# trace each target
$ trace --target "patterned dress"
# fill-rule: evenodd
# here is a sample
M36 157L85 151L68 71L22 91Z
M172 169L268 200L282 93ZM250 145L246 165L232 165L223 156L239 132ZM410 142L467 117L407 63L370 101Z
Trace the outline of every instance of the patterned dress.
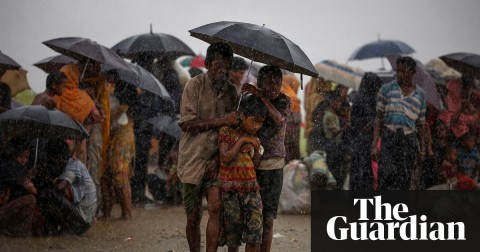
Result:
M257 182L254 166L252 159L251 153L253 153L253 145L249 144L246 144L242 146L240 151L226 167L223 163L220 167L219 176L222 191L228 191L249 192L258 190L259 186ZM218 137L218 142L227 142L232 147L239 139L241 135L238 130L227 127L221 127Z
M111 129L111 141L108 153L108 165L107 174L111 177L113 185L121 187L130 183L130 174L131 176L130 164L135 154L135 139L133 129L133 123L131 119L126 116L125 112L121 113L118 113L114 110L121 110L126 111L125 105L120 105L116 99L117 98L112 97L110 107L112 114L116 114L121 115L117 118L112 118Z
M259 185L256 179L256 175L254 165L252 158L254 149L252 144L244 144L238 153L229 164L220 166L219 177L223 207L221 233L219 239L219 245L236 246L241 245L241 242L253 244L260 244L262 239L263 226L262 211L262 203L259 190ZM227 142L231 148L239 139L241 134L238 130L227 127L221 127L218 137L218 143Z

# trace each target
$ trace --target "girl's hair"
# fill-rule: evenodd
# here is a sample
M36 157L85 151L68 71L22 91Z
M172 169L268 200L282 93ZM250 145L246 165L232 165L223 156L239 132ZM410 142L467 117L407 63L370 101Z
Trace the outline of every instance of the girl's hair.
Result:
M14 138L9 141L8 148L9 155L11 158L15 158L17 157L23 152L30 149L30 143L27 139L19 138Z
M248 95L250 96L244 96L241 101L240 107L239 108L239 112L243 113L245 117L253 116L263 118L265 118L267 113L267 109L265 105L261 99L256 96L252 95Z

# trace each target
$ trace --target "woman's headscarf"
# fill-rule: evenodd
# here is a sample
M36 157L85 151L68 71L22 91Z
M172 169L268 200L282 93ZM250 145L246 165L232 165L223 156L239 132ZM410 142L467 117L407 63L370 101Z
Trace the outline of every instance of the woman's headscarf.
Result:
M72 64L70 64L62 67L59 71L63 72L67 77L66 91L60 96L55 97L57 104L57 108L70 116L81 123L83 123L95 106L93 101L88 94L84 91L79 89L79 70L77 66Z

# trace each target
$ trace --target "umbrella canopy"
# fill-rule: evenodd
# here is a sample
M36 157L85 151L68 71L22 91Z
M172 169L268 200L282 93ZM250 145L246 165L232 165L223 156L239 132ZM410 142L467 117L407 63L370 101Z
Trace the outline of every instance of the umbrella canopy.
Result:
M426 95L427 101L440 111L443 111L445 108L436 86L434 78L429 74L426 68L420 61L416 60L417 65L416 72L413 77L413 82L421 87L425 91ZM396 69L396 61L399 56L391 56L387 57L394 70Z
M131 70L125 70L121 68L116 68L106 65L102 65L102 70L106 72L113 72L119 80L123 81L127 83L131 84L144 90L152 93L161 97L170 99L170 95L163 85L148 71L137 64L125 62Z
M428 72L436 81L436 82L445 85L449 79L458 79L461 77L461 73L460 73L447 65L447 64L438 58L436 58L429 60L425 65L425 66Z
M348 60L359 60L373 58L391 56L397 55L408 54L415 52L413 48L407 44L401 41L395 40L377 40L379 41L372 42L364 45L357 49L351 56Z
M181 129L178 125L179 116L173 117L169 115L161 115L156 117L155 117L148 120L148 123L152 124L154 131L157 131L157 135L160 131L160 133L164 133L177 139L179 139L181 135Z
M166 57L169 59L175 59L183 55L196 55L190 47L189 47L182 41L176 37L165 33L148 33L132 36L121 41L111 48L120 55L127 58L134 58L141 55L148 55L158 57Z
M65 65L72 64L76 64L78 61L70 57L63 55L56 55L58 56L54 56L46 58L33 64L35 66L41 69L47 73L51 73L59 70Z
M208 43L223 42L229 44L235 53L258 62L273 65L294 72L308 75L313 77L317 77L318 73L309 59L299 46L280 34L263 26L247 23L223 21L209 24L198 27L189 31L191 36L198 38Z
M339 63L333 60L325 60L316 64L315 67L321 78L340 84L358 91L360 84L362 78L364 73L361 69L351 67L347 65Z
M459 52L458 53L454 53L441 56L440 59L446 63L447 65L464 74L474 75L475 77L480 78L480 55L475 54L471 53Z
M18 64L18 63L8 56L4 54L0 51L0 69L18 69L22 67Z
M63 37L65 38L60 38L44 41L43 44L58 52L62 54L78 60L92 60L115 67L122 68L126 70L130 70L128 66L123 59L110 49L98 43L86 38L74 37Z
M16 96L19 93L30 88L27 77L27 72L25 69L21 68L20 69L12 70L14 69L6 70L5 73L0 77L0 81L5 83L10 86L11 91L12 93L12 97Z
M0 128L2 133L5 133L10 136L19 136L33 138L52 138L79 139L88 138L89 135L82 125L64 113L58 110L51 110L39 105L31 105L29 106L24 106L12 109L0 114Z
M205 58L205 57L201 55L196 55L198 56L187 56L183 59L180 61L180 65L184 66L182 67L200 68L205 68L205 62L204 64Z

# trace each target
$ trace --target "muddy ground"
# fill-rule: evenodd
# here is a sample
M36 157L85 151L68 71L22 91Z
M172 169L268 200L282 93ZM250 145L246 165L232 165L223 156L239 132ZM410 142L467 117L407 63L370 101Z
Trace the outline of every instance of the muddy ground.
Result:
M67 235L55 237L25 237L13 238L0 236L0 251L4 252L11 251L79 251L83 252L98 251L149 251L162 252L173 251L177 252L188 251L188 247L185 232L186 219L182 206L178 207L158 208L134 208L133 219L128 221L119 220L99 221L86 233L81 236L73 236ZM275 223L274 230L274 238L272 251L310 251L311 227L311 215L287 215L281 214ZM202 221L202 251L204 251L205 239L205 229L208 213L204 211L204 217ZM118 206L113 213L119 215ZM226 251L226 248L221 248L217 251Z

